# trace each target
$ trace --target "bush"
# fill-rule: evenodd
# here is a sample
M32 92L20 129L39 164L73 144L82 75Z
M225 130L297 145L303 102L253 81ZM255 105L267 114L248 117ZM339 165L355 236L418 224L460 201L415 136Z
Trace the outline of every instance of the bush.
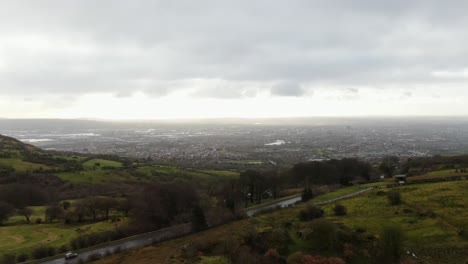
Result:
M17 256L17 262L19 262L19 263L27 261L29 258L29 256L27 254L23 253Z
M334 212L336 216L343 216L347 214L347 208L345 206L337 204L334 208Z
M381 253L381 259L382 263L398 263L401 257L403 250L403 246L404 236L402 231L400 227L396 226L386 226L383 230L381 235L381 239L379 241Z
M389 192L387 196L388 199L391 205L397 205L401 204L402 201L400 192L395 190Z
M381 190L377 191L376 195L381 196L383 196L387 194L385 193L387 192Z
M302 221L307 221L323 217L324 213L325 212L321 209L317 207L308 205L306 209L301 210L299 213L299 219Z
M56 252L55 248L51 247L41 246L41 247L34 249L32 253L32 257L35 259L40 259L45 258L50 256L54 256L56 253Z
M65 245L63 245L59 247L58 252L60 253L64 253L68 251L68 247Z
M310 187L304 189L301 197L302 201L302 202L306 202L313 198L314 196L312 191Z
M195 206L193 210L192 211L192 228L194 232L199 232L204 230L207 229L208 226L206 220L204 210L199 206Z
M73 250L90 247L99 244L120 239L128 236L129 232L124 229L115 229L117 230L97 233L86 234L75 238L70 241L70 245Z
M35 223L37 224L41 224L42 222L42 218L36 218Z
M305 239L309 240L313 244L314 248L322 250L331 251L337 248L338 240L338 226L332 222L328 220L324 219L317 219L312 222L310 226L312 230L312 232L310 236Z
M364 233L368 231L366 229L362 227L359 227L354 230L358 233Z
M16 259L15 255L7 254L5 254L5 256L4 254L0 260L2 261L0 263L5 264L16 264Z

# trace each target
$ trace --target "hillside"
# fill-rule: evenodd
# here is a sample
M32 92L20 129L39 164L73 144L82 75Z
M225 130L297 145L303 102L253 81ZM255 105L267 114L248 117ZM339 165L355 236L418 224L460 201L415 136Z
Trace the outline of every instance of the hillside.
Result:
M464 208L468 202L468 180L439 183L417 184L395 188L401 195L403 202L399 205L390 205L386 195L393 190L377 189L367 194L339 202L347 209L347 215L336 216L334 212L334 204L320 206L326 215L320 219L301 221L300 212L305 210L307 206L324 198L318 197L303 205L235 222L197 234L134 251L122 253L99 261L100 264L121 263L264 263L280 263L279 258L286 258L299 251L305 254L340 257L347 263L380 263L375 255L379 250L385 226L390 225L400 228L404 236L402 251L402 258L408 263L466 263L468 246L468 211ZM277 252L279 260L265 258L272 252ZM336 231L324 231L316 228L324 225ZM309 262L313 263L342 263L340 262ZM287 263L310 263L308 262L291 262ZM327 197L335 196L331 192ZM329 234L334 234L331 241Z
M120 238L140 231L127 230L130 207L139 194L151 186L163 186L175 188L174 193L180 195L176 188L189 185L194 189L204 190L204 188L237 179L240 173L233 171L198 170L168 166L163 166L149 162L107 155L90 155L74 153L47 151L6 136L0 136L0 264L5 253L7 256L24 254L28 259L41 257L36 255L35 250L46 247L52 247L54 254L69 248L71 240L87 235L105 232L120 232L116 235ZM183 219L177 221L187 221Z
M0 158L20 158L24 157L33 153L40 153L43 151L42 150L34 146L27 144L24 143L16 139L2 135L0 135Z

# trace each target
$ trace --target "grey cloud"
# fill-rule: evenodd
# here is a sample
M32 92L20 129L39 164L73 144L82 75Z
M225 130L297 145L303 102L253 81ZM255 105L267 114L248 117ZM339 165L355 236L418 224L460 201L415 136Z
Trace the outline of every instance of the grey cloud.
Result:
M380 88L389 83L399 85L435 82L467 81L459 78L440 78L432 75L434 71L465 69L468 55L467 33L468 18L464 13L468 8L468 3L461 1L321 1L223 1L213 0L191 1L187 0L165 1L83 1L13 1L0 3L0 66L0 92L37 94L42 93L81 94L93 92L110 92L120 96L127 96L139 90L155 96L162 96L181 89L197 89L192 96L224 98L236 98L256 95L260 91L267 88L273 96L302 96L307 92L302 83L315 83L346 87L363 85ZM216 86L211 83L223 80Z
M303 87L299 84L294 82L283 82L276 83L271 89L272 94L276 95L285 96L299 96L303 95L305 91Z

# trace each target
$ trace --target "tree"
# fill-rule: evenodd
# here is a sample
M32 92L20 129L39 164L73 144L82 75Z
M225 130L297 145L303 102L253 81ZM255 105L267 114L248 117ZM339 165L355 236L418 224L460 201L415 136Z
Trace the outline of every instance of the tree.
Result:
M129 212L131 209L132 208L131 203L129 200L130 199L124 199L117 201L116 208L120 213L121 211L126 218L129 214Z
M68 210L70 208L71 204L69 201L64 201L60 204L64 210Z
M76 203L75 203L73 208L73 212L76 217L78 222L82 222L86 217L90 215L90 213L88 209L83 203L84 202L78 202Z
M196 205L192 210L192 227L195 232L198 232L204 230L208 227L206 221L205 215L203 210L200 206Z
M379 167L383 174L384 172L385 177L389 177L388 178L393 176L395 172L398 168L399 163L399 159L396 157L393 156L383 159Z
M245 207L247 207L249 201L251 202L249 203L254 203L254 200L256 196L257 190L258 181L260 177L260 173L256 171L252 170L248 170L243 172L240 174L240 183L245 197Z
M149 185L137 196L132 198L132 208L131 215L134 219L136 223L136 227L141 229L141 231L148 231L166 227L172 223L178 218L179 221L190 221L190 213L195 205L198 203L198 197L193 187L187 184L177 183L178 184Z
M381 261L384 263L398 263L401 257L403 250L404 235L403 232L399 226L389 225L384 227L382 231L381 238L379 241L381 253Z
M9 219L14 213L15 211L13 206L5 202L1 201L0 202L0 225L4 225L2 224Z
M52 222L57 219L63 216L64 215L64 211L62 207L57 205L52 205L54 206L48 206L45 211L45 219L49 221L50 222Z
M110 210L116 207L117 205L117 201L113 198L107 197L103 197L101 198L97 198L96 203L97 209L103 212L104 212L105 221L109 219Z
M33 213L33 210L27 207L23 207L25 208L18 209L17 212L18 215L24 216L28 224L30 223L30 217Z
M99 205L99 198L97 197L88 197L81 201L80 200L80 204L86 208L91 215L92 216L92 220L95 221L97 220L97 217Z
M302 202L306 202L313 198L313 196L314 196L312 191L310 187L306 187L303 191L302 195L301 199L302 197Z

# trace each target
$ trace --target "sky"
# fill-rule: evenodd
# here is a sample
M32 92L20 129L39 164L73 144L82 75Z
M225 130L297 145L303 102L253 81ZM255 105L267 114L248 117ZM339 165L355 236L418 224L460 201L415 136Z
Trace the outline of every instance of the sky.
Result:
M468 116L468 85L468 1L386 1L240 0L232 1L218 0L124 1L114 0L46 1L0 1L0 118L65 118L144 119L248 117L369 116Z

